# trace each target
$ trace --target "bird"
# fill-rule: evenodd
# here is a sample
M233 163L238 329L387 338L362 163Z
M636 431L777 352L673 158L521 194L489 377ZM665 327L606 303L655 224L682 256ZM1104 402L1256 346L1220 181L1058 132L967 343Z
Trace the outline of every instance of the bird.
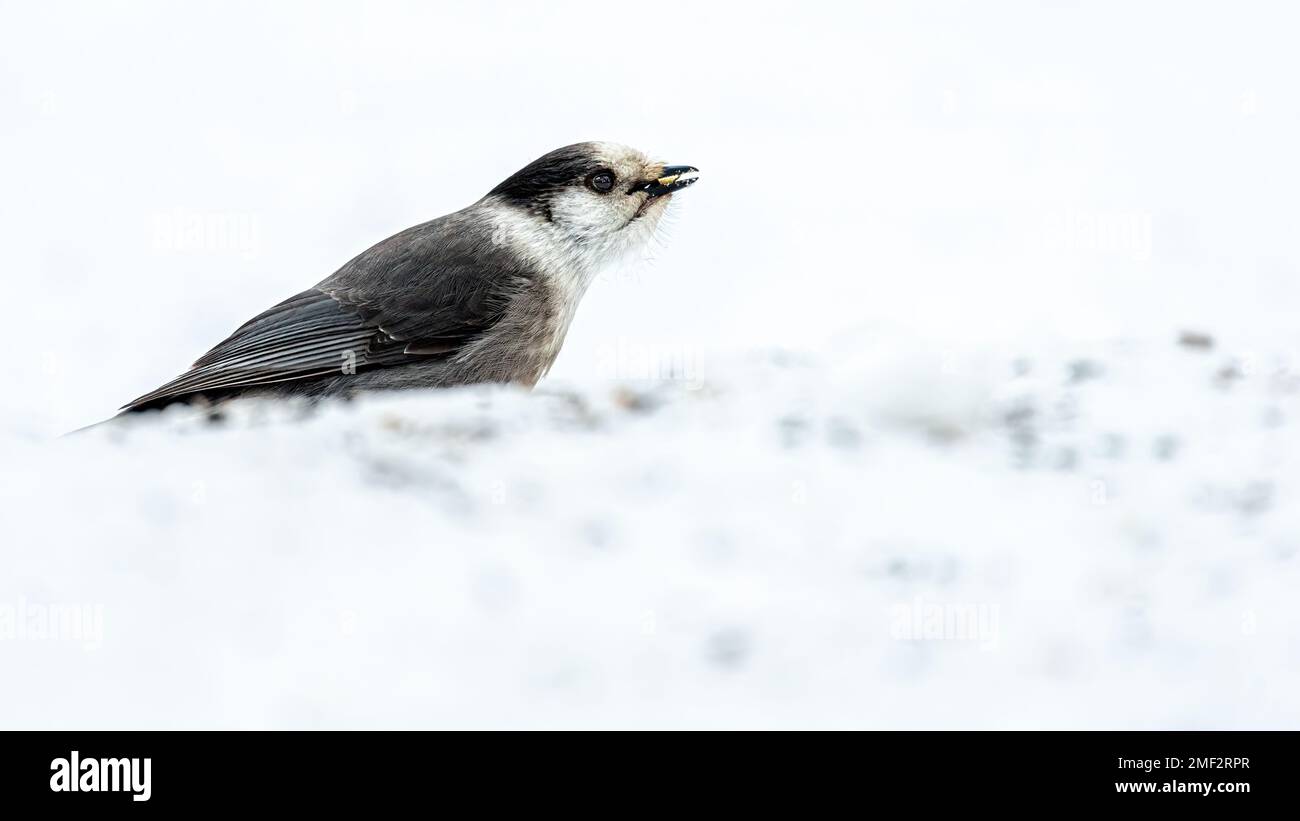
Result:
M609 142L582 142L551 151L518 170L469 207L408 228L370 247L314 286L258 314L202 356L183 374L121 407L122 416L180 403L210 405L241 397L307 398L352 397L362 392L508 382L531 388L548 373L562 346L580 300L597 274L606 266L648 244L675 194L698 181L700 171L692 166L663 164L628 146Z

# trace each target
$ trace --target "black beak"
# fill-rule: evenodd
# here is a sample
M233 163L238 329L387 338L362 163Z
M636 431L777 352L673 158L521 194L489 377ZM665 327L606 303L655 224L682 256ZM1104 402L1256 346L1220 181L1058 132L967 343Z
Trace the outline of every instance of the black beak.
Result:
M699 170L690 166L682 165L678 166L665 166L659 178L633 186L630 192L645 191L650 199L683 189L693 184L698 180Z

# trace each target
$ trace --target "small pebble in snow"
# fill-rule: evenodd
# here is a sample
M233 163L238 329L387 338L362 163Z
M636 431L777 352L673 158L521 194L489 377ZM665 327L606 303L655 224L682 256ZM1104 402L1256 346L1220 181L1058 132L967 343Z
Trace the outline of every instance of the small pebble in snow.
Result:
M745 664L752 650L750 637L746 631L732 628L718 631L708 638L706 654L711 663L721 668L732 670L738 669Z
M827 436L829 444L833 447L841 449L855 449L860 445L861 435L856 427L846 419L840 418L833 418L827 422Z
M1245 374L1238 362L1234 360L1227 363L1220 368L1215 374L1215 381L1218 386L1222 388L1228 388L1235 382L1243 378Z
M1104 370L1100 364L1094 361L1085 359L1073 360L1068 365L1068 381L1076 384L1100 377Z
M1180 335L1178 339L1178 344L1185 348L1195 350L1208 350L1214 347L1214 341L1212 336L1207 333L1188 330L1184 330Z
M656 409L661 405L660 400L648 392L644 391L636 391L627 387L620 387L614 391L613 398L614 404L624 410L636 413L647 413Z
M789 448L798 446L802 444L808 432L809 424L805 418L792 415L787 415L778 421L783 446Z
M1176 456L1181 444L1179 438L1173 435L1167 434L1156 437L1154 441L1152 451L1155 458L1160 461L1170 461Z
M1254 481L1246 484L1235 499L1236 507L1245 515L1256 515L1267 511L1272 505L1274 490L1273 484L1268 481Z

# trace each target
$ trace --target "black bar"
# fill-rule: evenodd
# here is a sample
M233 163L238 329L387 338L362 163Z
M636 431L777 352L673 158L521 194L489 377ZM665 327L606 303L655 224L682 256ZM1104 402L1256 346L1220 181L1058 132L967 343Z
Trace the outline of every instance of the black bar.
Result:
M941 806L1024 808L1072 807L1239 810L1247 804L1285 802L1293 793L1299 734L1292 732L879 732L851 733L597 733L279 732L67 732L8 732L0 749L0 784L8 808L24 805L38 811L82 810L245 809L271 805L334 810L431 801L450 811L452 801L469 801L480 810L517 802L536 811L555 806L603 806L611 813L641 806L683 810L685 796L695 794L691 809L734 810L743 805L803 800L811 806L833 795L853 796L864 809L891 798L916 802L918 812ZM107 772L104 787L135 758L135 773L141 776L149 759L148 800L132 781L119 791L63 791L73 750L88 787ZM1208 795L1188 785L1211 785Z

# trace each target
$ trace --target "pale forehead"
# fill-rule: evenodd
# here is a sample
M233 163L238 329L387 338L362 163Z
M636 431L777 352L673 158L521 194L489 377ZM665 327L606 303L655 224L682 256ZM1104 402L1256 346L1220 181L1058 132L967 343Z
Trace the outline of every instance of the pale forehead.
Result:
M637 175L659 164L646 157L642 152L628 146L616 143L606 142L598 142L593 145L595 155L602 164L612 169L621 176L632 175Z

